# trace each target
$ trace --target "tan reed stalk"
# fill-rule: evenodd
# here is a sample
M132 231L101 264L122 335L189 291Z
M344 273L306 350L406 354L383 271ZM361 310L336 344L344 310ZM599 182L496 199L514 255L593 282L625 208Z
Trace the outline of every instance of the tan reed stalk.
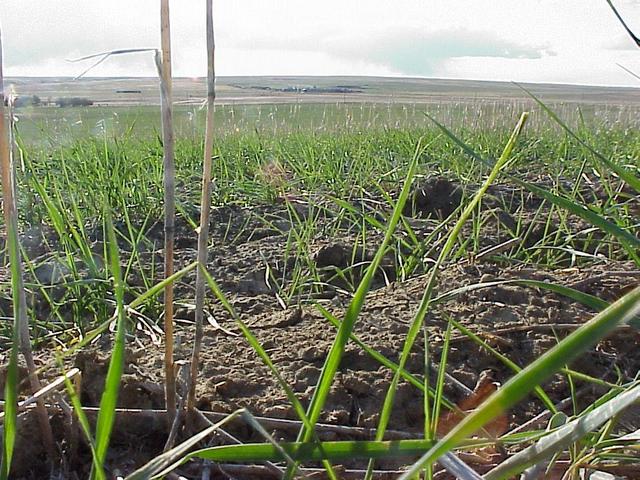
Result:
M13 296L14 325L18 326L18 336L21 351L26 362L31 389L34 394L42 388L38 377L31 347L26 300L23 282L23 274L17 222L18 210L17 211L15 176L13 161L11 153L10 136L7 126L5 107L5 101L2 40L0 35L0 172L2 188L3 209L10 260L15 266L14 272L18 272L15 282L17 289ZM38 399L37 404L37 415L41 432L43 445L52 463L55 453L53 437L47 410L43 399Z
M172 82L170 26L169 5L169 0L161 0L161 66L160 71L162 120L164 172L164 232L165 236L164 247L164 270L165 278L170 277L174 272L175 197L175 182L174 143L172 119ZM165 287L164 296L165 365L165 394L166 406L170 427L176 414L176 383L174 369L173 307L174 294L172 282Z
M209 218L211 201L212 179L211 175L212 165L214 125L215 79L215 45L212 0L206 0L206 27L208 64L207 77L207 108L202 182L201 197L200 227L198 237L198 251L197 258L200 267L197 272L196 283L195 335L191 363L191 375L187 406L190 412L195 406L195 392L197 380L199 360L203 331L203 316L205 292L205 281L201 268L206 268L208 257Z

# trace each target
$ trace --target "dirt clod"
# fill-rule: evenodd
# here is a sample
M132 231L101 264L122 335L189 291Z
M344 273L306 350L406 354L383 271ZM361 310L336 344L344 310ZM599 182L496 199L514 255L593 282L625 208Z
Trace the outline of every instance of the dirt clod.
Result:
M456 184L445 178L439 177L429 179L416 187L411 194L410 200L404 210L404 214L413 217L420 216L424 218L435 218L444 219L451 215L460 204L462 200L462 189Z

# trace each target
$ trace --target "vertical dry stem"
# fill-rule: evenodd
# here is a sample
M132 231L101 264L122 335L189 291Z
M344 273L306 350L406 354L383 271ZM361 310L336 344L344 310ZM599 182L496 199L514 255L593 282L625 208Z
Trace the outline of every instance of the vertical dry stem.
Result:
M20 348L27 366L30 384L33 394L41 389L31 348L29 328L28 324L26 299L24 289L21 256L17 231L17 213L15 177L5 111L5 98L3 68L2 43L0 34L0 171L2 186L3 210L7 235L13 238L7 240L11 261L15 263L19 274L15 280L18 286L13 298L14 305L13 307L19 329ZM49 457L53 461L55 450L52 432L45 404L43 399L38 399L37 404L37 415L40 426L43 444Z
M206 25L208 65L207 78L207 109L202 181L201 200L200 226L198 238L198 252L197 257L200 267L197 271L196 284L195 337L191 362L191 375L187 406L190 411L194 408L195 400L195 391L197 380L199 360L203 331L203 317L205 290L205 284L202 269L206 268L208 257L207 248L208 244L212 181L211 175L213 146L214 126L215 78L215 45L212 6L213 0L206 0Z
M165 258L164 270L165 278L170 277L174 272L174 242L175 220L175 183L174 144L172 120L172 84L169 0L161 0L161 61L160 78L161 90L164 173L164 231L165 235L164 250ZM165 288L164 295L165 364L165 396L169 425L171 425L176 413L176 393L174 367L173 310L173 284L169 283Z

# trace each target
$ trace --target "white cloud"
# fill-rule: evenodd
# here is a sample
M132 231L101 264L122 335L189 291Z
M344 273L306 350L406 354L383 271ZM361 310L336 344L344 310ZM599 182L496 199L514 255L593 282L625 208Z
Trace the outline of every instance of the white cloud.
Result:
M466 57L525 58L540 58L554 53L544 46L528 46L502 39L494 33L485 31L456 28L447 30L427 31L416 29L393 29L380 33L378 37L372 38L361 37L357 38L339 37L323 44L327 50L351 59L367 59L382 65L388 65L395 70L410 75L433 75L447 59Z
M533 0L515 3L511 0L397 0L326 0L322 2L303 0L247 0L226 2L214 1L218 54L217 70L221 75L286 74L416 75L491 79L637 85L637 81L617 67L616 62L637 70L640 63L640 52L626 35L603 0ZM64 59L112 49L156 46L159 42L159 0L3 0L0 9L3 26L6 72L13 75L76 75L84 66L66 63ZM206 67L204 47L204 0L175 0L171 3L175 74L187 76L203 75ZM94 71L94 75L155 75L151 55L137 55L129 58L112 58ZM616 3L633 28L640 30L632 21L640 17L640 0L621 0Z
M218 59L221 65L233 65L232 75L272 75L276 66L278 75L350 75L355 71L360 75L383 76L394 76L401 75L400 71L392 69L387 64L370 62L363 59L347 59L334 56L325 52L306 51L300 50L266 49L226 49L221 51Z

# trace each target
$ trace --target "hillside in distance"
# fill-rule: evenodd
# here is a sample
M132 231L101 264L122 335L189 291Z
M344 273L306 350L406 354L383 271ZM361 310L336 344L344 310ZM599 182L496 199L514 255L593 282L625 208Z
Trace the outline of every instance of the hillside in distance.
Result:
M217 103L225 104L331 103L342 102L423 104L434 103L465 102L483 100L524 100L528 98L526 93L513 83L465 80L379 77L244 76L240 77L218 77L217 82ZM96 105L151 105L159 103L159 87L157 78L89 77L76 80L68 77L15 77L6 79L19 97L36 95L45 103L53 103L57 98L72 97L88 98ZM554 84L522 84L545 101L585 104L640 105L640 88L587 86ZM195 104L204 101L206 93L204 78L174 78L174 99L176 103Z

